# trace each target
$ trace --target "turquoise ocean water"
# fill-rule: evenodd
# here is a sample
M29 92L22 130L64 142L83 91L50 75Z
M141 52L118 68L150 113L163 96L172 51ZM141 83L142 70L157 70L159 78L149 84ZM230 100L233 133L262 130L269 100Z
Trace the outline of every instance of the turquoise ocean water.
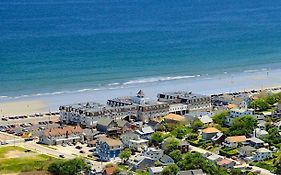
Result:
M258 0L226 0L222 1L214 0L105 0L0 0L0 96L14 96L73 91L124 86L139 83L148 83L178 79L186 79L205 75L222 74L226 72L245 72L280 68L281 62L281 0L275 0L264 1Z

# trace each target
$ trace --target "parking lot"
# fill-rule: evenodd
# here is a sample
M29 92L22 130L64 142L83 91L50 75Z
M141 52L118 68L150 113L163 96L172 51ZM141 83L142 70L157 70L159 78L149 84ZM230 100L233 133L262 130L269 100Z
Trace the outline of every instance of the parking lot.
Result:
M59 122L59 116L55 113L49 115L37 114L29 116L23 116L5 117L5 119L2 118L0 122L0 132L4 132L25 138L36 138L47 128L54 127L58 127L59 125L58 120ZM6 140L8 139L3 138Z

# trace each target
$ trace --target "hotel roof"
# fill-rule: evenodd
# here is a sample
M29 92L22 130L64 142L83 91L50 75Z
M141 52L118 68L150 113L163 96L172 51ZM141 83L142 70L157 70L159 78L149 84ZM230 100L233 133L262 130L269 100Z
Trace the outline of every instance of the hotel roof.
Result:
M188 99L202 97L208 97L205 95L199 94L195 94L191 92L181 91L177 91L175 92L167 92L161 93L159 94L163 94L176 97L179 98Z
M215 133L222 132L216 128L212 127L209 127L201 131L204 133Z

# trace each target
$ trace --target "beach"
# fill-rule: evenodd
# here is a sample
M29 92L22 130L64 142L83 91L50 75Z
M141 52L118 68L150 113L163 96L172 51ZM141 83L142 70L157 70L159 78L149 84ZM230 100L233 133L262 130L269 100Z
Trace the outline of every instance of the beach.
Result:
M254 89L263 89L277 87L281 87L281 70L277 69L275 70L258 70L232 74L227 73L219 75L209 76L208 75L195 77L187 79L172 80L155 82L142 83L106 89L94 90L77 91L61 94L25 96L12 98L2 98L0 104L2 111L2 115L25 115L29 113L32 114L40 112L48 112L49 110L54 111L58 111L59 106L76 103L92 101L106 104L106 100L122 96L131 96L136 94L138 90L142 89L144 92L146 97L152 100L156 100L157 93L161 92L180 91L191 91L194 93L198 93L208 95L220 93L243 91L246 91Z
M47 111L46 104L43 100L28 100L22 99L24 100L14 101L4 102L0 103L0 116L11 116L22 115L26 115L38 113L45 112Z

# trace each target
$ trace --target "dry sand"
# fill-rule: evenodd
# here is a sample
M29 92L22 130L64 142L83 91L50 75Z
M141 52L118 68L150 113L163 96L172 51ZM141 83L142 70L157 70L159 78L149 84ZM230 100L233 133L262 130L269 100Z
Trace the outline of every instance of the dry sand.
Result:
M0 116L9 116L22 115L26 115L38 113L46 112L48 111L45 102L41 100L26 100L22 101L6 102L4 102L0 103Z

